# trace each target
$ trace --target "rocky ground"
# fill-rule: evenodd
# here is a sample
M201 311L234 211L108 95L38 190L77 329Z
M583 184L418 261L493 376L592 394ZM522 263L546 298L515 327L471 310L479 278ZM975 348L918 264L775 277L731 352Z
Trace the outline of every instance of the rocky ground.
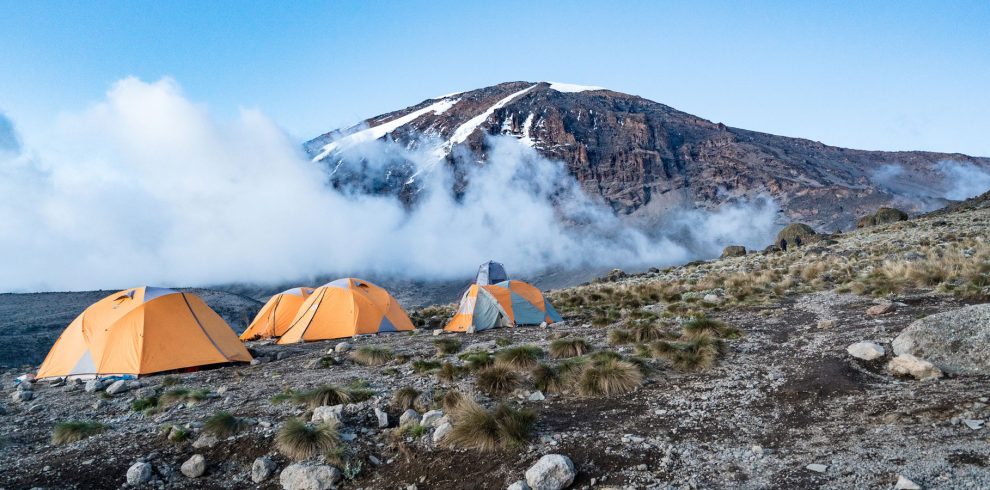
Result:
M327 384L368 388L371 398L342 406L340 431L343 450L329 461L317 456L312 464L331 463L341 488L504 488L527 477L527 469L547 454L565 454L576 468L573 488L916 488L990 488L990 448L984 421L990 418L989 375L945 373L943 377L922 381L889 373L893 339L919 318L985 302L989 209L977 207L827 238L784 252L759 253L631 276L615 273L610 280L551 293L566 319L559 325L494 330L474 335L434 334L430 331L350 339L348 352L335 352L338 341L282 346L263 343L250 345L261 363L167 376L149 376L130 389L113 395L86 391L83 385L36 383L27 401L13 385L18 371L8 371L2 380L6 395L0 408L0 488L114 488L126 486L129 467L146 468L147 486L162 488L281 488L279 473L293 463L276 449L274 439L280 427L292 416L312 417L311 410L290 400L276 403L277 394ZM433 344L438 337L462 340L462 350L497 350L508 345L536 344L546 351L550 341L558 337L586 339L596 350L613 350L648 367L646 381L629 394L584 396L571 392L537 394L528 374L522 387L504 397L507 404L535 411L535 428L521 446L487 452L450 446L443 438L434 443L436 424L413 431L397 429L403 410L390 406L391 396L405 386L422 391L420 413L440 407L439 396L453 388L490 407L496 401L478 390L476 374L462 373L453 381L440 381L434 372L416 372L416 361L434 360L465 364L456 354L440 356ZM742 331L724 341L726 350L707 370L681 371L663 358L647 355L633 343L610 344L611 333L642 317L669 330L701 313ZM178 387L209 390L210 394L197 404L174 403L145 413L134 410L131 402ZM107 425L104 431L75 443L52 444L54 425L70 420L91 420ZM204 420L223 410L243 420L245 426L232 437L210 440L203 429ZM371 367L353 362L348 353L367 345L388 347L396 357L385 366ZM846 347L863 340L879 343L885 353L870 362L850 356ZM273 461L273 475L256 484L251 467L260 456ZM181 467L196 454L203 456L203 475L191 479ZM170 441L173 425L190 433L185 440ZM381 429L375 407L387 412L388 426ZM197 474L195 460L185 466Z

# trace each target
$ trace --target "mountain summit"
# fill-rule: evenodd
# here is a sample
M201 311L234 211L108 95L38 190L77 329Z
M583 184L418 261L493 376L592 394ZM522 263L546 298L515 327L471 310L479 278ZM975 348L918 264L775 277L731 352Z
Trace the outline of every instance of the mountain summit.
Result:
M316 160L338 169L340 154L360 143L385 138L409 148L424 149L456 170L485 159L487 135L511 135L549 159L562 161L588 194L599 196L618 214L648 221L662 219L665 212L686 207L714 208L725 202L768 195L774 198L786 215L781 221L804 221L820 227L851 227L856 218L884 206L897 206L916 213L944 205L964 172L946 171L952 166L984 173L990 171L990 158L917 151L890 152L853 150L825 145L819 142L740 129L716 123L644 98L602 88L552 82L512 82L433 98L407 108L374 117L348 129L328 132L305 143L305 150ZM408 197L416 187L416 171L408 164L391 170L389 181L376 188ZM480 158L454 158L464 148Z

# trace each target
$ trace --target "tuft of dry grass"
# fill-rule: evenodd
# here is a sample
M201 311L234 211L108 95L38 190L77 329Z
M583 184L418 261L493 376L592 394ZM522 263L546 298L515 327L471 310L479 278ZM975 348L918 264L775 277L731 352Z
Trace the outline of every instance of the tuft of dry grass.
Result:
M351 356L354 361L365 366L380 366L385 364L392 360L394 355L390 349L372 346L362 346L354 351Z
M52 443L58 445L73 443L105 431L107 427L103 424L92 421L84 421L78 420L59 423L54 427L52 435Z
M461 371L459 367L452 364L448 362L444 362L440 367L436 374L438 381L445 382L453 382L457 378Z
M417 399L420 397L421 392L412 387L407 386L399 389L393 394L392 401L392 406L402 411L415 407Z
M203 430L218 437L226 438L234 435L244 428L244 422L228 412L224 411L220 411L215 414L206 420L203 425Z
M627 330L620 328L613 328L608 331L608 340L609 344L614 345L619 345L629 343L633 341L633 335Z
M639 366L628 361L610 357L603 357L589 363L582 369L577 381L577 388L579 393L584 396L620 395L633 391L642 384L644 376Z
M535 345L528 344L505 348L496 353L495 358L496 365L512 369L521 370L527 370L531 369L537 365L543 353L542 349Z
M551 357L557 359L567 358L580 356L586 354L591 351L591 347L584 338L563 338L550 342L549 351Z
M711 366L722 352L724 347L721 341L706 333L701 333L684 339L680 341L659 341L651 345L654 356L668 360L676 368L683 371L692 371L705 369Z
M457 390L450 390L443 394L441 401L441 405L445 413L450 413L455 410L458 406L465 398L463 394Z
M185 388L174 388L163 393L159 399L162 404L168 405L182 402L191 405L201 402L210 396L210 391L206 389L200 389L192 390Z
M292 393L291 396L296 403L305 405L310 408L315 408L321 406L332 406L347 403L351 401L350 393L346 390L333 385L324 385L305 391Z
M484 369L478 372L477 377L475 381L478 389L492 396L501 396L509 393L519 387L522 381L521 377L516 371L501 365L496 365Z
M536 418L533 412L525 410L516 410L502 404L498 405L494 410L487 410L471 399L463 399L451 414L453 427L446 440L456 446L485 451L490 451L501 448L517 447L527 441L532 433Z
M477 371L493 365L495 359L487 352L473 352L461 354L459 357L464 361L468 370L473 371Z
M331 452L339 446L339 435L337 425L333 423L315 424L307 423L297 418L293 418L286 421L279 430L276 436L276 446L279 452L292 460L300 460Z
M442 338L440 339L436 339L433 343L437 351L437 354L441 356L455 354L460 351L462 345L460 341L452 338Z
M565 390L565 383L559 371L550 365L540 363L533 371L532 376L533 382L536 388L546 393L558 393Z
M739 338L741 335L741 330L729 326L718 320L708 318L703 316L699 316L691 319L683 324L684 333L689 336L695 336L705 334L715 337L731 339Z
M414 372L419 373L425 373L433 371L440 369L441 365L439 361L434 360L430 360L416 359L411 364Z

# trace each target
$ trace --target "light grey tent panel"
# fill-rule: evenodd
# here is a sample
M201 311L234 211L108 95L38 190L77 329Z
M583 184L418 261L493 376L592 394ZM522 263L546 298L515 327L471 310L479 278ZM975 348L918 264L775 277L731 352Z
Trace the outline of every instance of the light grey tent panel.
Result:
M508 279L503 265L500 263L492 261L488 261L481 265L476 280L476 284L481 285L490 285L505 281Z

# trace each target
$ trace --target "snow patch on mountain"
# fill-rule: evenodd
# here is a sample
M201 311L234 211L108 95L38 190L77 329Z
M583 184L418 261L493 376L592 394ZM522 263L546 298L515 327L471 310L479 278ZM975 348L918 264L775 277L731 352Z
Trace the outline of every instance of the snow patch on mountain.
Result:
M534 118L534 114L530 112L523 124L520 139L522 143L530 147L535 147L536 142L530 135Z
M573 93L598 90L607 90L606 88L597 86L587 86L556 82L546 82L550 84L550 88L559 92L566 93Z

